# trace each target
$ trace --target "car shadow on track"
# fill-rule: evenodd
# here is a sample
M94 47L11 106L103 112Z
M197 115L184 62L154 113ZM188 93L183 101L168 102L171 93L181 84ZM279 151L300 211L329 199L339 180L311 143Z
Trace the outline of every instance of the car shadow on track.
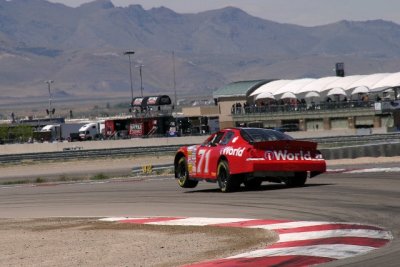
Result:
M254 189L248 189L243 186L240 187L237 191L231 192L230 193L251 192L258 191L263 191L284 190L291 190L305 188L310 187L327 186L332 185L334 184L324 183L320 183L316 184L307 184L301 187L289 187L283 184L264 184L259 187L260 188ZM214 188L216 189L210 189L196 190L186 191L183 193L221 193L220 189L218 188Z

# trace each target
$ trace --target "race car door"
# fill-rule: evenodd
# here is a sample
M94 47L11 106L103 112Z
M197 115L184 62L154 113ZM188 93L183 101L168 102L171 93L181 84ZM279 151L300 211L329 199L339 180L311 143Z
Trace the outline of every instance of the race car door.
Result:
M232 138L234 134L232 131L220 131L212 136L198 149L196 157L197 166L197 175L203 178L210 179L216 179L217 173L217 166L219 158L221 155L221 151Z

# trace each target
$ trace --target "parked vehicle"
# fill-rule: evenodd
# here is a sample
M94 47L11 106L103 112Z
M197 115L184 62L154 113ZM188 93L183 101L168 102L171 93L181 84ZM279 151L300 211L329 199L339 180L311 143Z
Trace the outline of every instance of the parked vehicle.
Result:
M53 124L44 126L39 132L35 134L35 138L37 138L44 141L54 141L56 140L61 141L66 140L70 141L74 141L77 133L78 133L80 128L83 124L84 123L66 123L64 124Z
M79 138L82 140L92 140L101 139L103 135L104 127L104 123L98 122L91 122L93 123L88 123L82 126L79 130Z

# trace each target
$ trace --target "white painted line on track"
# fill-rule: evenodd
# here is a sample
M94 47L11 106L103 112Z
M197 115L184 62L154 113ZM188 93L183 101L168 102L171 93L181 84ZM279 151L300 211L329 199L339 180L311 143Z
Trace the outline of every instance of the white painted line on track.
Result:
M342 168L338 169L327 169L327 173L376 173L383 172L387 173L400 172L400 167L388 167L386 168L373 168L355 169L346 169Z
M152 222L147 224L158 225L172 225L191 226L203 226L217 224L229 223L238 222L249 221L249 219L237 218L211 218L193 217L189 217L191 218L186 218L168 221L158 222Z
M305 221L300 221L296 222L289 222L272 224L264 225L258 225L247 227L250 228L257 228L269 230L284 229L290 229L295 228L308 226L312 226L323 225L332 224L331 222Z
M317 257L321 257L322 254L325 257L336 259L342 259L369 252L376 248L366 246L362 246L339 244L334 245L330 244L328 245L302 246L298 247L277 248L256 250L251 252L247 253L240 254L229 258L233 259L236 258L250 258L257 257L278 256L297 255Z
M376 168L364 169L354 170L346 171L346 173L370 173L387 172L400 172L400 167L394 167L390 168Z
M391 234L386 231L373 230L357 229L348 229L338 230L325 230L321 231L301 232L297 233L279 234L279 242L298 241L303 240L318 239L322 238L343 237L357 237L372 238L391 239Z

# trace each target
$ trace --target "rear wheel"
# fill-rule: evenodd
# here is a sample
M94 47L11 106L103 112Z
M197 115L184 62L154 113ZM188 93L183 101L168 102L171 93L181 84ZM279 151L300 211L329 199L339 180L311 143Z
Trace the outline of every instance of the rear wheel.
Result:
M197 186L198 182L198 181L189 179L189 175L187 163L185 157L183 157L179 159L176 170L176 176L179 186L181 186L183 188L193 188Z
M306 184L307 176L307 172L297 172L294 177L287 178L284 182L289 187L299 187L304 186L305 182Z
M240 186L241 179L235 179L235 176L231 175L229 170L229 166L227 162L223 159L218 165L218 170L217 174L219 187L222 192L229 192L236 191Z

